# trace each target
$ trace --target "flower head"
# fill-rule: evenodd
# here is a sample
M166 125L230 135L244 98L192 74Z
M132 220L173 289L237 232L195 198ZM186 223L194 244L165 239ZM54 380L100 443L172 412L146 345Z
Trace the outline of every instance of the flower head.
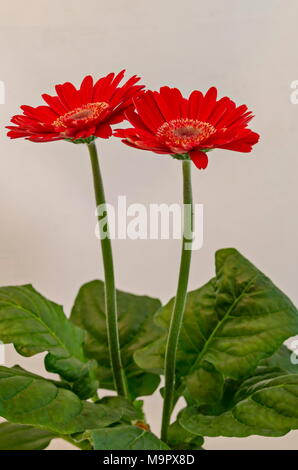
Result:
M133 147L151 151L161 154L169 154L180 159L191 159L199 169L205 169L208 164L207 152L215 148L227 149L242 152L250 152L254 144L258 142L260 136L246 127L252 118L252 114L245 105L236 107L235 103L227 97L217 100L217 90L213 87L209 89L205 95L196 90L192 92L188 99L183 97L177 88L161 87L159 92L149 90L134 99L135 109L127 109L126 116L134 128L122 129L117 129L115 135L123 139L124 143Z
M27 106L20 106L24 114L13 116L11 122L15 125L6 127L9 129L8 136L14 139L23 137L34 142L43 142L67 139L76 142L90 141L96 137L107 138L112 135L111 125L121 122L124 118L124 113L132 104L132 98L139 94L144 86L135 84L140 80L137 76L131 77L127 82L120 86L119 85L124 76L124 70L117 75L111 73L95 82L91 76L86 76L83 80L79 89L75 88L73 84L68 82L55 87L57 95L53 96L46 94L41 95L47 105L35 107Z

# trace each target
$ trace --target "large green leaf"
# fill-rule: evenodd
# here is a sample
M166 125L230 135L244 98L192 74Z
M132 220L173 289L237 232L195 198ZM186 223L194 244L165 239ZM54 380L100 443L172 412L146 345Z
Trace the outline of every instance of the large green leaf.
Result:
M0 450L40 450L45 449L54 438L58 436L48 431L42 429L38 429L31 426L15 424L7 422L2 422L4 423L0 423Z
M280 346L285 339L298 333L298 317L297 310L287 296L280 291L271 281L235 249L226 249L216 252L216 276L201 288L188 293L183 324L180 335L177 358L177 383L182 391L184 385L192 385L182 392L191 395L196 399L196 390L207 396L212 384L216 383L219 388L212 393L220 395L222 381L210 374L210 365L225 378L239 380L251 375L260 361L272 355ZM139 366L150 371L162 373L163 369L165 344L174 301L174 299L156 313L156 322L164 330L164 336L135 353L134 357ZM209 372L210 380L199 380L206 365Z
M224 436L245 437L254 434L268 436L281 436L293 429L298 429L298 375L289 373L278 368L270 368L259 366L255 375L242 382L234 396L232 407L217 415L203 413L199 407L191 406L182 411L179 418L179 423L188 431L199 435L212 436Z
M21 286L5 287L0 288L0 340L5 343L13 343L19 353L25 356L31 356L37 353L46 351L50 353L46 356L45 364L48 371L57 373L66 380L73 383L74 391L82 398L87 398L93 395L97 389L98 383L94 376L95 362L89 361L85 358L83 350L84 332L69 321L65 315L61 306L48 300L40 294L30 285Z
M136 426L128 425L119 426L91 431L89 434L91 441L95 450L166 450L170 448L155 436L155 435Z
M185 381L186 389L186 399L189 401L194 401L198 405L207 405L212 408L216 407L218 403L222 398L223 393L224 381L221 373L216 370L213 365L205 361L199 366L199 367L187 376Z
M117 410L101 404L96 404L80 400L72 391L57 387L54 383L17 367L9 368L0 365L0 416L13 423L32 425L44 429L60 434L69 434L81 432L90 429L107 426L121 419L122 411Z
M157 387L159 383L159 375L149 373L138 367L133 360L133 353L155 339L160 335L160 329L153 323L153 316L161 305L159 300L144 296L139 296L117 291L117 298L121 351L130 393L133 397L151 394ZM90 358L96 359L98 363L98 376L101 388L114 389L108 350L105 314L105 306L104 285L102 281L95 280L82 286L75 301L71 316L71 320L77 325L83 328L88 332L85 347L86 355Z

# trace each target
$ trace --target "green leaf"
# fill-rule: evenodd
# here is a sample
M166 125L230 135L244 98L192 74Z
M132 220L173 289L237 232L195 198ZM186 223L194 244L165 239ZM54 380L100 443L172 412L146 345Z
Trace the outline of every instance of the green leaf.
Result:
M160 381L159 377L155 374L146 372L135 364L133 357L134 352L143 347L150 342L159 337L160 329L153 323L153 315L161 307L159 300L144 296L138 296L123 292L117 290L117 301L119 316L119 332L122 356L128 383L129 390L132 397L147 395L153 393ZM96 280L82 286L75 301L71 316L71 320L77 325L85 329L88 333L85 345L85 352L88 357L96 360L98 364L98 376L101 388L114 389L113 380L108 352L105 313L104 282Z
M293 353L292 351L288 349L285 345L282 345L280 349L270 357L260 362L260 366L261 365L269 367L275 367L286 371L291 373L296 374L298 373L298 364L294 364L291 360L291 356Z
M224 436L225 437L246 437L252 435L274 436L278 436L281 434L272 434L270 430L262 429L257 429L254 427L248 426L240 422L236 419L231 411L225 412L217 416L209 415L205 415L199 412L198 408L194 407L190 407L185 409L181 415L179 422L184 428L190 432L210 437Z
M167 441L171 449L178 450L200 450L204 442L204 438L195 434L191 433L181 426L179 422L176 421L170 425L168 433L168 439Z
M5 343L13 343L19 353L25 356L30 356L45 351L49 352L45 360L45 364L48 371L57 373L66 380L73 383L74 391L82 398L87 398L93 395L97 389L98 383L94 375L96 363L87 360L83 353L84 332L69 321L65 315L61 306L48 300L40 294L30 285L21 286L5 287L0 288L0 340Z
M121 413L121 418L130 422L139 419L140 414L139 413L137 409L128 401L124 398L120 396L107 396L103 398L97 402L116 410Z
M211 410L212 409L217 407L219 402L222 400L224 383L222 375L218 372L216 370L213 365L205 361L195 370L195 371L188 375L185 381L186 391L186 397L187 399L189 394L190 401L194 402L198 406L204 406Z
M94 430L89 433L92 442L95 450L166 450L170 448L155 436L155 435L136 426L128 426L118 426L110 428Z
M212 436L245 437L250 435L281 436L293 429L298 429L298 375L289 373L276 368L268 368L261 366L257 370L255 375L245 380L239 387L234 397L233 404L231 408L218 415L213 416L202 412L199 407L189 407L182 411L179 418L179 423L187 430L199 435Z
M13 423L33 425L39 428L46 429L59 434L69 434L81 432L90 429L107 426L121 419L121 411L113 409L101 404L96 404L80 400L72 391L57 387L54 383L36 375L25 371L17 367L9 368L0 365L0 416Z
M35 428L30 426L16 424L5 422L0 424L0 450L40 450L44 449L48 446L52 439L58 437L54 434L45 430Z
M288 297L284 294L261 272L235 249L225 249L216 252L216 277L200 288L188 294L183 324L179 340L177 359L177 383L181 393L190 394L196 399L196 389L206 394L212 385L210 381L198 383L196 372L201 370L202 364L209 363L225 378L240 380L252 374L260 361L272 355L286 339L298 333L298 319L297 310ZM135 353L135 360L139 366L150 371L162 373L163 369L165 345L174 301L174 299L156 313L156 323L164 330L164 336ZM185 385L193 383L189 377L196 378L197 386L185 390ZM220 388L215 392L221 394ZM206 387L205 393L202 387Z

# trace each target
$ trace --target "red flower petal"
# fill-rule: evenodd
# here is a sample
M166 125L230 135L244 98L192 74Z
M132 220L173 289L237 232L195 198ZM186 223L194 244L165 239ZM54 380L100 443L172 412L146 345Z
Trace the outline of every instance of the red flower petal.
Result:
M112 130L109 124L104 124L97 128L94 134L95 136L100 137L105 139L109 138L112 134Z
M194 90L191 94L188 101L188 112L189 118L197 118L203 99L203 95L200 91Z
M208 121L208 118L213 110L216 103L217 91L216 87L211 87L207 92L204 98L203 97L203 102L199 113L197 117L200 121Z
M83 80L80 87L80 99L82 104L87 104L91 102L92 102L93 94L93 78L89 75L83 79Z
M159 108L156 103L153 97L153 93L151 91L147 91L141 96L135 100L135 105L136 109L141 116L143 121L148 128L155 134L157 130L164 122L164 118L161 113Z
M82 104L80 100L80 95L79 91L77 91L73 84L69 82L60 85L56 85L55 89L61 101L67 109L71 110L78 107Z
M156 103L159 108L161 113L163 116L165 121L170 121L173 117L173 110L170 105L159 92L154 91L153 93L154 99Z
M183 117L182 115L183 107L183 103L184 99L182 96L180 91L176 88L170 88L166 86L160 88L160 94L162 98L166 101L171 109L171 119L175 119Z
M224 149L230 150L247 153L251 151L253 146L259 141L260 135L248 129L244 129L235 139L225 144L220 145L217 147Z
M148 134L150 134L150 130L148 128L144 123L140 117L133 109L130 109L126 111L125 115L127 119L135 128L139 128L143 130L144 131L148 132Z
M53 110L58 114L56 115L62 115L67 112L67 108L62 104L60 98L56 96L53 97L47 94L43 94L42 97L44 100L51 108Z
M46 106L39 106L35 108L28 106L25 105L20 107L23 110L24 114L38 121L48 123L52 123L56 118L57 120L57 114L50 108Z
M208 163L208 157L206 153L201 151L195 150L193 150L189 152L189 155L192 161L198 169L204 169L207 167Z
M108 95L110 90L110 86L113 80L115 73L111 73L107 75L107 76L100 79L95 83L94 88L93 97L94 101L104 101L106 100L106 96Z

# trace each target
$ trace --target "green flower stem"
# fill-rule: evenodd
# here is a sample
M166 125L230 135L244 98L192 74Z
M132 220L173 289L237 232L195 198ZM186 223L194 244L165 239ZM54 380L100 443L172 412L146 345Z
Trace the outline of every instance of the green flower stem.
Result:
M183 170L183 191L184 213L184 233L182 241L182 246L180 268L176 297L171 319L165 354L165 383L163 409L161 435L161 439L165 442L167 442L168 429L170 424L170 419L174 404L175 386L175 379L176 359L179 336L183 319L187 293L187 289L190 269L191 257L191 242L187 236L190 227L192 233L193 221L193 209L191 179L191 160L185 160L182 162Z
M108 339L109 350L113 374L115 384L118 395L128 398L128 391L123 367L121 358L119 336L117 320L117 314L116 291L111 241L109 236L108 229L105 233L100 225L101 244L105 279L105 293L106 319ZM106 205L103 182L100 170L96 146L94 142L88 144L92 168L95 196L97 206ZM98 216L99 223L106 215L103 210L103 214Z

